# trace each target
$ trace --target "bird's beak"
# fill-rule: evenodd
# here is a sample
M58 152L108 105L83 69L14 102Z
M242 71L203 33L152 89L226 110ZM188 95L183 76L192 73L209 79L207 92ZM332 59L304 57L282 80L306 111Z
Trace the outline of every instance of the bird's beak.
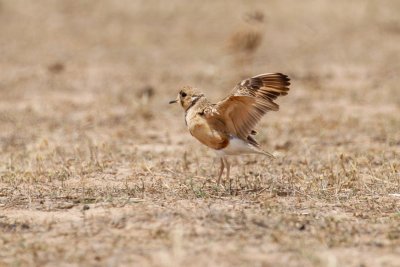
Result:
M177 99L169 101L169 104L173 104L178 102L178 100Z

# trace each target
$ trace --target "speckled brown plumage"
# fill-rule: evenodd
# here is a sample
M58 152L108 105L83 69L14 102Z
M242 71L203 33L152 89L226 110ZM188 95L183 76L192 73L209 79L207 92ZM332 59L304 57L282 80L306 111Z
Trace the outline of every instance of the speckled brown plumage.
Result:
M210 103L204 95L198 90L189 86L183 87L180 91L176 99L169 103L180 103L185 112L185 122L191 134L203 144L216 150L221 156L222 166L228 165L228 177L229 175L229 165L225 157L227 155L233 155L249 153L255 153L273 156L269 153L261 150L259 145L252 135L255 134L254 128L264 114L270 111L276 111L280 108L274 101L277 97L287 95L289 90L290 80L287 75L279 73L268 73L255 76L244 80L237 84L230 95L215 104ZM235 141L234 145L230 146L231 141ZM224 167L221 168L220 178Z

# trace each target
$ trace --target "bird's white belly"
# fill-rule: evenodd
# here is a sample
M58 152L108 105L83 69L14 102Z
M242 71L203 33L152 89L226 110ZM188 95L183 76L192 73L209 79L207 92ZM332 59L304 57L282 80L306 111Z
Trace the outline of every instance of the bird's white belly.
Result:
M221 157L229 155L233 155L248 154L257 153L252 146L248 143L236 137L231 137L228 145L224 148L219 150L215 150L218 156Z

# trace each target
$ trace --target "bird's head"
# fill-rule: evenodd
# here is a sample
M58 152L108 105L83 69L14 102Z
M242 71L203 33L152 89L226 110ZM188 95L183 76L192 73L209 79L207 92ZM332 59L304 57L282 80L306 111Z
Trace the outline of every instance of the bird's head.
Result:
M186 111L197 102L197 100L204 96L204 94L200 92L196 89L192 87L188 86L183 86L185 87L182 87L178 94L176 99L169 102L169 104L178 103L182 106L182 108Z

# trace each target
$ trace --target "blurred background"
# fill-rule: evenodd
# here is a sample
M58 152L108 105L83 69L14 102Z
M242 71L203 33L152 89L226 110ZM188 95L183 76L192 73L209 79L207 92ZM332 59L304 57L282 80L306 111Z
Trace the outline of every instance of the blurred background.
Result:
M0 1L0 104L1 146L3 150L19 145L23 146L42 139L60 141L74 137L64 132L71 131L77 136L94 134L94 139L108 139L115 134L127 142L148 143L147 135L162 139L159 135L185 130L181 110L167 105L168 100L174 98L180 86L189 84L204 90L214 102L225 96L242 78L265 72L282 72L291 76L293 83L292 90L283 109L295 116L307 116L312 108L322 115L338 110L329 116L345 116L369 109L369 113L378 110L398 111L400 96L397 86L400 61L400 20L398 14L400 3L396 1L309 1L206 1L189 3L185 1L42 1ZM170 122L152 134L160 119ZM337 109L346 109L343 114Z
M53 158L54 151L61 151L72 157L80 148L82 155L91 156L93 146L99 154L117 153L122 161L132 161L127 155L149 153L150 158L159 152L166 152L165 157L190 150L205 156L206 149L193 142L185 127L181 108L166 104L177 95L180 86L191 85L203 90L214 102L220 100L243 78L266 72L281 72L291 76L292 84L289 96L278 100L282 111L271 114L261 122L259 140L269 150L291 150L292 155L321 152L322 156L351 149L355 152L366 153L364 144L378 143L398 146L399 113L400 20L397 12L400 8L399 1L337 1L333 3L326 1L211 1L189 3L185 1L46 1L3 1L0 6L0 147L4 153L0 156L1 162L8 162L11 157L22 164L34 167L39 148L43 158Z

